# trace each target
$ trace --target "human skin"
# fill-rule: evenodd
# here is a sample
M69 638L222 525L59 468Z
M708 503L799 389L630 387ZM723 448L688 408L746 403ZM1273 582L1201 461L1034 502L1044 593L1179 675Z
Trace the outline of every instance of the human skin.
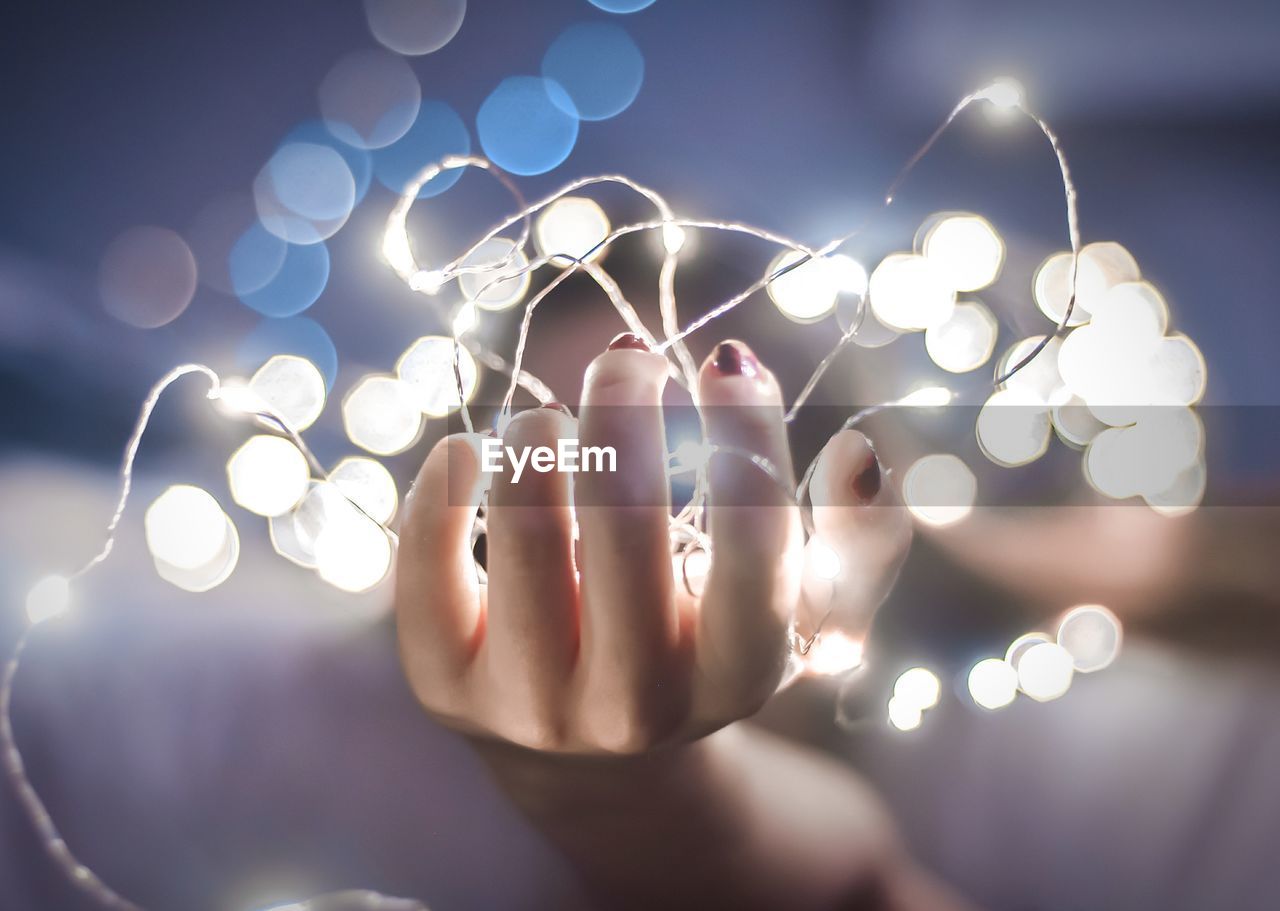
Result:
M716 455L709 465L711 565L701 597L690 595L671 562L666 447L659 405L669 366L634 337L621 336L586 370L579 420L552 406L517 415L503 432L503 445L552 446L563 437L617 449L621 471L576 476L573 509L565 474L495 475L489 495L487 581L478 580L469 543L482 481L475 438L448 437L432 449L419 474L401 535L395 588L401 655L408 681L428 713L467 737L517 806L566 854L603 908L961 908L912 864L895 838L891 821L867 786L844 765L743 723L775 693L789 662L791 619L831 608L832 623L856 638L863 636L907 552L911 527L866 438L852 430L838 433L821 454L811 489L815 532L839 557L842 572L834 586L805 577L800 513L772 479L742 459ZM702 364L698 389L711 442L759 453L792 476L778 381L741 342L725 342Z

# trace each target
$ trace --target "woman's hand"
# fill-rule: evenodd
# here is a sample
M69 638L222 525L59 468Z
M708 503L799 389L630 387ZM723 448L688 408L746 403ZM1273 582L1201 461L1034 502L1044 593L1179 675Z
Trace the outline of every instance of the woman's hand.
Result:
M489 494L487 584L478 583L470 539L484 484L476 437L450 436L435 447L422 467L402 529L396 588L402 659L413 691L432 715L466 734L512 799L573 862L588 888L609 908L843 908L956 909L899 850L888 818L866 786L838 762L743 725L704 737L752 713L775 691L788 664L793 617L801 637L826 618L818 648L835 643L846 657L862 639L907 550L910 525L864 436L842 431L825 447L812 480L813 520L826 560L806 559L796 504L778 483L742 457L713 453L709 466L710 569L699 590L671 557L667 452L660 405L669 365L632 336L620 336L585 373L580 422L555 405L523 412L507 426L501 444L520 450L572 438L617 452L617 472L580 473L573 479L556 471L495 474ZM698 392L711 444L763 456L789 481L792 471L778 382L743 344L726 341L701 367ZM829 580L832 551L840 574Z
M487 585L478 583L469 540L484 483L476 437L452 436L435 446L419 474L401 537L396 587L402 658L413 690L432 715L465 732L554 753L629 754L700 737L754 712L774 692L786 668L791 620L800 611L800 635L832 610L824 631L862 638L906 551L910 528L864 436L842 431L825 448L811 486L817 535L839 557L840 576L833 582L806 574L798 509L773 480L741 457L717 452L709 466L711 564L700 598L692 596L671 556L669 483L661 404L669 363L633 336L620 336L586 371L579 422L555 406L516 415L504 432L504 447L555 447L559 439L579 438L581 446L613 447L617 455L617 472L565 473L493 473L489 504ZM793 475L778 383L742 342L724 342L700 368L699 391L710 442L762 455L791 479Z

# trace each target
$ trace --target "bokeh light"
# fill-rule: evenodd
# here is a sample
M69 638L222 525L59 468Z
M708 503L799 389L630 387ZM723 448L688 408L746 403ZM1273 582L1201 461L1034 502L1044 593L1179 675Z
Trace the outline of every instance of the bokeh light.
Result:
M978 706L988 710L996 710L1011 704L1016 698L1019 682L1017 673L1004 661L998 658L986 658L976 663L971 669L967 677L967 687L971 697Z
M558 257L550 261L555 265L566 268L573 263L565 257L573 257L591 262L599 261L606 252L606 248L593 249L610 234L610 222L605 212L594 200L583 197L564 196L546 207L538 217L535 224L534 239L537 250L544 257Z
M253 185L253 194L259 220L269 232L293 244L313 244L332 236L344 225L355 204L355 181L342 156L330 146L296 142L281 145L258 174Z
M921 707L899 697L895 695L888 700L887 708L888 718L891 725L901 731L908 732L919 728L922 722L923 711Z
M311 120L298 125L286 135L281 145L300 143L323 146L331 149L342 157L353 179L355 192L355 203L358 204L366 194L373 176L372 157L369 151L348 144L337 139L327 128L322 120Z
M824 257L814 257L773 280L766 286L768 295L782 313L794 322L808 323L824 318L835 308L844 281L850 277L843 272L848 267ZM805 255L797 251L787 251L773 261L767 271L771 274L800 260Z
M32 625L41 623L67 612L71 605L71 597L70 582L65 576L55 574L42 577L29 589L25 602L25 609L28 620Z
M406 133L416 118L421 98L420 85L410 66L402 57L383 49L361 49L349 53L340 58L324 77L318 91L320 109L327 129L339 140L361 149L381 148L394 142Z
M1037 459L1047 451L1051 436L1051 426L1048 407L1033 395L1019 388L1008 388L997 391L988 398L979 412L976 424L976 435L982 452L992 461L1004 467L1014 467L1027 464Z
M227 270L231 291L241 297L262 290L278 276L284 264L288 251L288 244L280 237L270 232L257 220L255 211L255 218L252 224L245 228L231 246L227 257Z
M397 194L403 193L407 184L415 178L425 165L452 155L465 155L471 152L471 137L463 119L449 104L435 100L423 100L414 123L404 135L394 143L373 153L374 171L380 183ZM452 187L462 176L464 168L447 169L422 185L417 194L419 199L435 196Z
M1034 631L1020 636L1012 642L1006 651L1005 662L1016 671L1024 654L1031 648L1042 643L1055 641L1052 637L1042 632Z
M1005 382L1005 388L1020 394L1025 398L1045 406L1068 399L1059 370L1058 357L1063 341L1056 337L1050 339L1038 355ZM1017 341L1000 358L997 368L997 375L1004 375L1031 354L1043 340L1045 336L1034 336Z
M602 10L613 13L624 14L633 13L646 8L656 0L589 0L593 5Z
M332 388L337 376L338 360L336 347L328 333L319 323L307 317L299 316L279 319L264 319L246 335L237 348L236 363L240 369L247 372L252 371L276 354L287 354L305 358L319 369L325 380L326 392Z
M914 517L929 525L946 526L964 520L972 510L977 491L976 478L966 464L953 454L931 454L918 459L908 470L903 479L903 496L905 504Z
M829 630L823 632L812 644L804 658L805 668L810 674L821 676L831 676L844 673L859 667L862 663L864 655L864 644L860 639L856 639L839 630Z
M191 592L207 591L224 581L236 567L240 547L239 536L234 524L211 494L200 488L188 485L176 485L168 488L150 505L144 516L145 539L158 575L175 586Z
M924 667L914 667L906 670L896 679L893 691L893 697L923 711L935 707L940 699L941 685L936 674Z
M459 287L465 298L484 310L497 311L508 309L521 301L528 289L531 277L527 270L528 260L522 249L509 239L495 236L478 245L461 262L463 269L477 269L471 272L463 271L458 278Z
M316 564L314 548L316 538L331 516L352 508L336 485L328 481L312 480L306 493L293 509L278 516L270 517L268 523L272 547L279 555L304 568L315 569Z
M458 380L460 375L463 395L469 402L478 384L478 368L473 356L464 348L456 347L453 339L442 336L428 336L417 339L401 356L396 365L397 375L410 391L420 411L431 416L442 416L460 407ZM455 349L458 361L457 373L454 365Z
M228 480L233 500L245 509L265 517L280 515L294 507L307 491L310 475L306 458L293 442L284 438L266 435L256 435L247 440L231 457L227 464Z
M237 294L243 303L266 317L293 317L311 307L324 291L329 278L330 260L327 248L322 242L304 245L284 244L284 259L277 272L263 285L252 291L242 291ZM234 278L238 275L236 253L242 247L239 242L233 253L232 273ZM252 227L245 237L253 237L255 246L260 236L254 232L268 233Z
M1074 663L1071 653L1055 642L1046 642L1033 645L1022 656L1017 669L1018 688L1036 701L1045 702L1059 698L1067 692L1071 685L1074 674Z
M956 304L951 316L943 322L928 328L924 335L926 351L936 365L949 372L962 373L974 370L986 363L993 353L998 333L998 324L993 314L984 304L974 301L965 301Z
M1082 247L1080 254L1076 284L1077 294L1069 326L1078 326L1088 321L1095 307L1110 288L1119 283L1136 281L1141 277L1138 265L1128 250L1116 242L1095 242ZM1049 257L1039 268L1034 279L1034 298L1039 309L1054 323L1060 323L1070 299L1072 256L1070 252L1060 252Z
M105 310L118 320L138 328L151 329L165 325L178 317L191 302L197 283L197 267L194 255L183 239L175 231L155 226L138 226L123 232L106 248L99 266L98 287Z
M467 0L364 0L364 10L370 32L379 43L398 54L417 56L435 52L450 42L460 29L466 14Z
M956 214L942 217L927 230L922 243L922 254L939 269L949 285L957 291L974 291L986 287L996 280L1003 264L1005 252L1004 242L991 224L981 216L970 214Z
M822 580L833 581L839 577L841 570L841 562L839 556L834 549L821 540L814 538L807 543L805 549L805 560L806 572L811 574Z
M342 411L345 430L352 443L376 455L392 455L406 450L418 440L422 431L423 415L413 388L396 377L381 375L371 375L363 378L354 386L343 401Z
M215 498L205 490L189 485L176 485L168 488L149 506L144 517L144 530L148 549L153 557L178 568L193 569L206 565L217 557L224 547L226 534L225 514Z
M354 502L372 519L385 524L392 519L397 509L399 498L395 482L391 474L380 462L364 457L348 457L340 462L329 474L329 480L348 499Z
M614 117L630 106L637 96L643 82L645 66L642 53L625 29L615 23L601 22L584 22L569 26L552 43L542 59L542 75L562 87L569 100L564 113L588 121L598 121ZM553 103L562 97L553 93Z
M257 370L249 382L249 389L261 399L276 414L283 418L294 431L302 431L311 426L322 413L326 399L326 385L324 377L316 366L304 358L293 355L275 355Z
M945 276L932 261L916 254L896 253L885 257L872 273L869 282L870 305L878 319L886 325L903 331L924 330L944 322L950 317L955 305L955 290L948 284Z
M1059 624L1056 642L1070 654L1077 672L1090 673L1104 669L1114 662L1120 651L1123 636L1120 621L1111 611L1101 605L1089 604L1077 606L1068 611Z
M503 80L483 102L477 114L477 134L485 155L501 168L516 175L527 176L545 173L562 163L572 151L578 135L579 117L567 112L574 110L571 98L559 84L541 77L531 76L513 76Z
M340 590L356 593L370 590L385 578L390 570L393 554L390 540L382 528L348 505L346 510L340 510L326 522L315 540L314 549L316 569L322 579Z

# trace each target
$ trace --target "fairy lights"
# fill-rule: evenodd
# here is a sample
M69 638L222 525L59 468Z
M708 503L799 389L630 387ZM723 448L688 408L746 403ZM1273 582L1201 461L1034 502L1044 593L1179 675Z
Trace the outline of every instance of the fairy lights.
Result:
M33 626L66 613L71 606L70 582L65 576L54 574L43 577L37 581L28 592L25 606L28 620Z
M750 225L679 217L660 194L619 174L579 179L530 204L509 175L488 160L460 150L426 165L406 184L381 236L381 256L408 288L422 294L453 335L422 336L406 348L390 373L364 375L341 399L342 424L351 443L379 457L404 452L421 438L425 422L459 410L466 427L482 369L502 374L509 384L494 424L501 429L521 391L544 403L556 396L522 365L537 306L576 272L594 280L623 324L669 358L672 379L696 401L697 368L685 340L763 291L785 317L809 324L835 318L832 346L785 415L791 422L834 360L851 346L881 344L918 331L932 363L951 374L976 370L991 361L1000 329L987 305L960 296L989 286L1004 270L1005 242L990 222L974 213L945 213L927 220L914 251L891 253L868 271L840 248L871 221L816 248ZM1055 133L1025 106L1023 89L1011 80L999 80L963 98L891 183L880 210L891 205L902 182L961 113L976 103L1029 119L1047 140L1060 170L1070 250L1047 259L1034 278L1034 303L1055 325L1007 347L974 428L984 454L1001 466L1023 465L1045 452L1054 431L1067 444L1082 448L1088 481L1108 496L1142 496L1158 510L1174 512L1193 507L1204 491L1203 427L1190 409L1205 392L1205 364L1191 339L1170 332L1169 307L1120 244L1080 244L1072 180ZM175 368L152 389L126 448L118 502L102 550L74 575L45 577L32 587L26 606L32 626L68 610L76 580L109 556L130 495L134 459L158 397L181 376L202 374L222 415L266 431L247 438L227 463L228 490L234 503L266 519L273 548L283 557L345 592L367 592L388 577L395 556L396 483L380 462L363 456L344 459L326 473L299 435L320 417L327 404L326 376L308 359L286 354L268 359L247 383L226 382L201 364ZM361 192L349 162L325 144L300 140L282 145L254 183L261 229L228 258L232 284L247 304L271 316L295 315L317 299L330 263L322 241L343 226ZM980 659L967 674L968 691L977 705L994 710L1015 701L1019 691L1040 702L1063 696L1076 675L1108 666L1120 648L1120 623L1104 608L1083 605L1064 616L1055 638L1031 641L1013 657ZM385 148L409 132L424 105L416 79L401 58L380 49L347 56L325 77L319 95L328 130L361 149ZM160 577L191 592L205 591L229 577L239 557L240 533L213 493L179 484L160 494L144 516L147 544ZM418 200L448 187L467 167L484 171L508 191L517 209L448 262L420 263L409 234L408 214ZM777 464L754 453L697 439L676 449L670 472L693 474L693 494L671 520L673 571L691 597L699 597L712 561L705 531L706 464L718 455L746 460L801 505L814 464L795 486ZM703 230L744 235L770 244L775 255L765 275L688 323L681 323L674 287L679 260ZM977 499L974 471L955 455L933 453L904 473L902 493L909 511L922 523L941 526L964 521ZM136 909L74 860L26 777L8 725L9 698L24 635L0 690L7 771L49 851L70 878L108 907ZM660 326L648 326L603 265L613 243L636 233L661 240L657 294ZM842 675L863 665L865 641L818 618L804 639L792 637L805 672ZM900 676L888 705L889 721L900 730L916 729L942 694L937 675L914 667ZM481 108L480 140L491 158L506 157L511 172L546 170L493 121L495 106L532 85L506 80ZM624 187L648 206L643 220L614 227L602 206L585 194L603 184ZM847 427L888 406L941 408L955 397L947 386L928 385L848 417ZM806 570L834 591L845 571L835 550L811 537L805 548ZM484 346L483 323L519 313L519 335L509 355ZM370 24L412 14L406 4L369 1ZM400 47L402 53L429 53L434 39L426 37ZM531 296L531 275L544 267L554 276ZM290 240L277 263L269 254L280 239ZM369 908L399 902L369 893ZM307 173L327 175L323 188L308 184ZM486 509L481 503L476 532L483 532ZM456 281L461 302L446 292Z

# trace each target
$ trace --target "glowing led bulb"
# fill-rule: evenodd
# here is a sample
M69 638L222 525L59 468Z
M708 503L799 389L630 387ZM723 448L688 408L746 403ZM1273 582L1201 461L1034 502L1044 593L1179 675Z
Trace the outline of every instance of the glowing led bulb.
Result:
M239 417L270 412L270 407L249 385L247 381L237 378L223 379L217 389L209 394L221 413L229 417Z
M828 544L813 538L806 546L806 557L809 568L818 578L829 581L835 580L841 574L841 562L837 553Z
M439 293L444 284L445 278L440 272L432 270L418 270L412 274L408 283L411 290L433 296Z
M414 444L421 434L423 419L419 401L413 388L396 377L371 375L360 380L345 397L342 409L344 424L349 439L356 445L377 455L393 455L404 451Z
M1074 673L1074 665L1072 655L1058 643L1047 642L1034 645L1022 655L1017 671L1018 685L1021 690L1034 699L1043 702L1051 701L1064 695L1070 687Z
M922 708L895 695L888 702L887 709L889 722L900 731L907 732L917 729L922 724Z
M306 492L310 478L308 464L301 451L289 440L276 436L259 435L251 438L234 453L227 464L228 479L233 499L241 506L264 517L279 515L294 507Z
M923 255L940 270L948 283L957 291L974 291L990 285L999 275L1004 260L1005 250L1003 241L992 225L984 218L971 214L958 214L942 218L927 231L922 244Z
M666 252L673 255L679 252L684 247L687 237L685 229L677 224L667 222L662 225L661 232L662 243Z
M916 254L896 253L885 257L871 274L868 287L872 309L878 319L889 327L907 331L924 330L947 321L955 308L955 289L948 284L946 277L932 261Z
M601 207L593 200L583 197L563 196L544 209L536 222L534 234L535 245L542 257L555 257L550 262L561 267L567 267L573 263L568 257L594 262L604 254L605 248L596 246L608 237L611 229L609 219Z
M326 399L326 384L323 376L313 363L304 358L291 355L278 355L271 358L257 371L249 382L249 390L268 406L267 412L282 417L294 431L302 431L311 426L323 411Z
M849 671L860 666L863 660L864 648L862 641L851 637L838 630L831 630L822 633L812 644L805 658L805 669L812 674L822 676L831 676Z
M978 93L977 97L988 101L999 109L1010 110L1020 107L1024 104L1025 92L1019 81L1009 77L1001 77L985 87Z
M46 576L37 581L28 592L25 604L26 611L29 622L34 625L61 615L69 610L71 601L70 582L65 576L55 574Z
M926 710L935 706L940 698L941 688L940 682L936 674L924 667L913 667L903 672L895 683L893 693L895 699L916 707L921 710Z
M813 257L768 283L767 290L770 298L784 315L796 322L812 322L823 318L835 308L837 298L842 288L842 275L838 266L826 257ZM802 259L804 254L794 250L786 252L774 260L768 270L770 275Z
M356 593L370 590L386 577L390 569L392 558L391 544L385 532L377 525L352 509L333 517L324 525L314 543L316 569L323 580L344 591Z
M395 482L389 471L379 462L362 457L351 457L343 460L330 472L329 479L343 495L355 503L373 520L386 524L394 515L399 502Z
M932 454L920 458L908 469L903 481L903 498L910 512L919 520L929 525L946 526L960 521L971 513L976 496L976 479L968 466L956 456L948 454Z
M406 350L397 363L396 370L399 377L410 389L421 411L430 416L443 416L460 407L457 375L461 376L463 394L468 402L474 394L478 381L478 371L474 357L463 347L457 347L458 373L454 369L455 340L442 336L427 336L419 339Z
M697 440L686 440L678 445L669 458L669 472L674 475L695 471L707 465L713 454L713 448L710 443Z
M477 326L479 320L477 307L471 302L467 302L460 307L453 320L452 331L455 338L459 339Z
M144 517L145 538L157 572L167 582L191 592L206 592L228 578L237 564L240 546L239 536L234 524L211 495L202 489L186 485L177 485L169 488L152 503Z
M462 269L458 279L460 289L465 297L484 310L497 311L508 309L521 301L528 289L531 279L526 255L511 239L495 237L485 241L473 249L461 262ZM465 271L473 268L480 271Z
M1018 675L1011 666L999 658L987 658L976 663L968 674L967 683L969 692L975 703L984 709L993 710L1005 707L1015 700L1018 689Z
M943 322L927 329L924 336L926 351L933 362L942 369L954 373L968 372L985 364L993 354L998 332L998 324L990 310L980 302L959 302L950 317Z
M1079 605L1068 611L1059 624L1056 642L1069 653L1073 661L1075 670L1082 673L1089 673L1101 670L1110 665L1119 654L1123 636L1120 621L1111 611L1100 605Z

